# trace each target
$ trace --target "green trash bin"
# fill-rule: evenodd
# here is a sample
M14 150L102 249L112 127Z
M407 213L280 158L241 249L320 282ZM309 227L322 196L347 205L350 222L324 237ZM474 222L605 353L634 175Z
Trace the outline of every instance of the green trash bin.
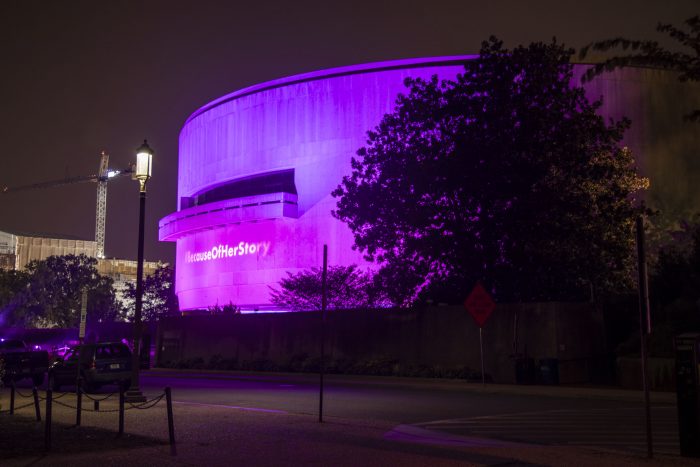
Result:
M700 457L700 333L685 333L674 338L676 383L679 437L681 457Z

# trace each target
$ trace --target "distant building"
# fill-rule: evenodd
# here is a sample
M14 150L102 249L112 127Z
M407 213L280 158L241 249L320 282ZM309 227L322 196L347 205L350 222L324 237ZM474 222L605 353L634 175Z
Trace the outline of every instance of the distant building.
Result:
M95 241L85 240L74 236L53 234L0 231L0 268L7 270L24 270L29 262L36 260L42 260L55 255L77 255L84 254L90 257L95 257L97 245Z
M128 283L136 284L137 261L113 258L105 258L103 259L98 259L97 269L99 274L107 276L113 279L114 283L114 287L118 300L123 303L123 295ZM144 263L144 277L149 276L155 272L158 267L167 266L167 263L146 261Z

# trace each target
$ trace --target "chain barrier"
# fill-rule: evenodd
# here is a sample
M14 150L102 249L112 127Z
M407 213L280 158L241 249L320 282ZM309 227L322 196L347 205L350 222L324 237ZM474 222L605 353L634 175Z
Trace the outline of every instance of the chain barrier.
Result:
M152 399L138 404L130 403L131 407L125 410L129 410L133 408L141 410L145 410L153 407L159 403L167 394L164 393Z
M141 403L134 403L126 402L131 406L124 409L127 410L135 409L142 410L146 410L156 406L167 395L163 393L153 398ZM77 405L72 405L68 403L57 401L61 398L68 394L73 394L71 393L62 393L57 397L52 397L52 402L56 404L70 409L77 410ZM118 412L120 409L105 409L95 410L83 406L80 410L90 412L109 413ZM30 403L15 407L15 410L17 410L35 405L31 401ZM97 401L105 400L118 393L113 393L106 397L101 399L97 399ZM40 397L40 400L45 401L47 397ZM1 410L0 413L10 412L8 410ZM31 395L22 397L33 397ZM96 400L91 398L88 396L92 400Z
M100 398L95 398L84 392L81 394L87 398L95 402L101 402L106 400L116 395L119 395L116 392L108 394L107 396Z
M109 413L117 412L119 411L118 407L117 409L109 409L105 410L105 409L96 410L87 408L83 406L82 408L81 406L81 411L93 412L102 413ZM77 405L72 405L62 402L57 402L54 398L53 402L64 407L69 408L75 410L77 410Z
M46 396L40 399L46 401L45 438L45 451L50 452L52 443L52 406L54 402L59 405L72 410L76 410L77 417L76 426L80 426L80 415L81 411L110 413L119 412L119 422L118 437L124 434L124 412L131 409L146 410L154 407L165 398L166 402L169 442L171 449L171 455L176 456L176 451L171 387L166 387L164 393L141 403L128 402L129 408L125 407L124 390L119 391L119 405L117 409L99 410L99 402L106 400L117 393L111 393L104 397L100 398L87 397L95 402L95 410L82 407L80 390L76 394L76 405L56 400L70 393L62 393L57 397L53 398L53 391L49 388L46 392ZM34 405L37 410L37 421L41 421L38 403L39 399L38 392L35 386L31 396L24 396L20 394L21 397L33 397L35 402L16 407L11 405L10 410L0 412L11 412Z
M15 411L21 409L29 407L34 406L34 402L31 402L24 405L16 406L14 408ZM11 410L9 409L7 410L0 410L0 413L11 413Z
M18 389L15 388L15 394L18 395L23 398L28 398L33 397L33 393L30 393L26 395L21 393Z
M10 402L8 411L10 415L14 414L15 410L28 407L33 405L35 408L36 420L41 422L41 416L38 392L36 385L32 389L32 393L27 395L22 394L21 392L17 390L16 386L13 380L10 386ZM15 407L15 402L16 396L24 398L32 398L33 402L26 404L21 406Z
M71 392L63 392L65 393L60 393L60 395L56 397L57 396L53 396L52 399L54 401L63 397L69 394L74 394ZM39 398L41 401L45 401L46 399L46 397L39 396ZM54 393L55 395L55 392Z

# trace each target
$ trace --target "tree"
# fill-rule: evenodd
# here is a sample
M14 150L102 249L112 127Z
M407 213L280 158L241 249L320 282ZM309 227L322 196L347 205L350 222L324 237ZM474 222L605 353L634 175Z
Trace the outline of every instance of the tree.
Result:
M684 21L685 30L672 25L659 23L656 28L658 32L666 34L682 46L691 49L688 53L671 51L659 45L657 41L632 40L620 37L594 42L582 48L579 54L580 58L585 58L590 50L599 51L606 51L617 49L637 51L637 53L613 57L595 65L584 74L583 79L587 81L603 73L617 68L631 66L658 68L678 72L678 78L681 82L692 81L700 81L700 16L694 16ZM700 109L696 109L684 117L692 121L700 121Z
M588 103L582 88L572 85L572 51L554 42L507 50L493 37L482 45L480 57L465 64L465 72L453 80L406 79L408 94L398 96L395 107L368 136L367 146L360 149L352 160L352 171L332 194L339 199L333 216L347 223L354 234L355 247L381 265L380 274L394 300L405 305L423 297L459 304L478 279L486 283L499 301L587 299L591 289L608 290L629 285L633 243L631 226L636 212L631 195L647 183L636 174L630 152L618 146L629 121L607 123L596 112L601 102Z
M13 321L14 313L18 305L18 299L20 295L26 288L29 282L29 275L24 271L9 270L9 271L0 269L0 326Z
M18 292L13 300L14 308L13 324L31 327L74 327L78 325L83 290L87 289L87 316L89 320L115 320L119 313L113 286L113 280L97 273L97 259L82 254L80 255L51 256L43 260L33 260L26 266L28 281L24 289Z
M207 311L212 315L240 315L242 311L240 307L236 305L231 302L223 307L218 304L218 303L214 306L208 307Z
M681 303L698 315L700 300L700 214L693 218L680 222L680 229L671 234L671 240L660 245L658 253L653 263L650 278L650 284L653 298L659 312L663 312L669 305Z
M356 265L348 266L329 266L327 272L327 309L343 309L389 307L391 303L376 282L373 273L360 271ZM319 268L313 268L294 274L288 272L288 277L281 279L279 283L279 289L271 287L271 302L276 305L289 308L294 311L320 310L322 306L322 275L323 271Z
M142 320L146 322L151 321L156 321L162 317L179 314L179 306L174 286L174 272L172 268L166 265L161 265L156 268L153 274L146 276L143 281L142 312ZM129 319L133 318L136 294L136 289L135 284L128 282L124 294L126 305L123 310L123 316Z

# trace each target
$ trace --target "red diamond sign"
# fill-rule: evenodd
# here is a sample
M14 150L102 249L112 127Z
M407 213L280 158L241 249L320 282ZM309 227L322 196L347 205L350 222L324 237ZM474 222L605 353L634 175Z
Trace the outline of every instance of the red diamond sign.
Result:
M496 305L495 303L489 294L479 281L464 302L464 307L472 316L479 327L482 327L489 317Z

